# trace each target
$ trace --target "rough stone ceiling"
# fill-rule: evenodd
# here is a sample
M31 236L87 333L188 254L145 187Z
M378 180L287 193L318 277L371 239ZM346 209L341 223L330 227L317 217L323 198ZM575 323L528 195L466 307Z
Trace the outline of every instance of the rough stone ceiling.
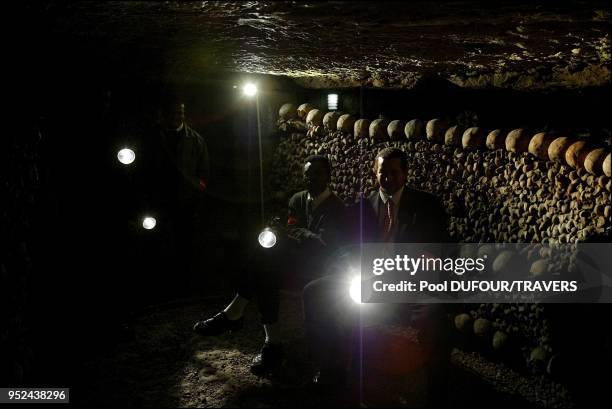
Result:
M30 6L29 13L37 13L49 33L87 46L111 64L137 66L142 75L170 78L193 78L213 72L234 72L285 75L306 87L370 86L374 87L411 88L421 76L435 74L464 87L494 86L521 89L597 86L610 83L610 38L611 16L604 3L579 1L534 3L457 1L453 2L220 2L201 1L197 2L54 2Z

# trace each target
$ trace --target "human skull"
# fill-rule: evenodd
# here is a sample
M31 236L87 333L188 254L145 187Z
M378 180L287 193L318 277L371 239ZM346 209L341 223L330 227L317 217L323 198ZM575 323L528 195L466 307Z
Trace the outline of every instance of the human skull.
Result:
M355 122L354 127L354 137L358 139L365 138L367 138L369 134L369 130L370 122L368 119L360 119Z
M404 130L406 122L402 120L392 120L387 127L387 134L391 140L403 140L405 136L404 134Z
M531 139L528 148L528 152L540 159L544 160L548 160L548 149L550 145L554 139L554 137L544 132L534 135Z
M414 140L423 139L425 127L423 121L416 119L408 121L405 127L404 131L406 138L410 140Z
M548 156L551 161L553 161L565 163L565 155L568 149L576 140L569 137L559 137L554 140L550 143L548 150Z
M586 158L589 153L593 148L587 141L583 140L579 140L570 145L567 150L565 154L565 160L568 165L573 168L584 168Z
M605 160L606 156L606 152L604 148L597 148L590 151L586 156L584 163L584 167L590 174L597 175L601 174L603 171L603 164Z
M444 142L445 133L448 127L448 124L446 120L436 118L431 120L427 122L426 129L426 133L427 139L433 142L442 143Z
M373 140L378 141L383 141L388 139L387 131L387 127L389 123L389 121L385 119L380 118L374 120L370 123L369 130L369 135Z
M286 103L281 106L279 110L279 117L284 120L291 120L296 118L297 116L297 109L295 105L291 103Z
M468 314L467 313L464 313L457 315L454 320L455 326L458 330L462 332L467 334L471 332L473 323L472 317Z
M329 132L333 132L337 130L337 122L341 115L342 114L336 111L332 111L325 114L323 118L323 126L325 130Z
M522 128L521 128L510 131L506 137L505 142L506 151L518 153L527 152L531 136L527 130Z
M337 125L337 129L345 133L353 133L354 131L355 119L352 115L348 114L344 114L338 118Z
M456 125L447 129L445 133L445 142L444 140L445 145L456 146L460 146L461 144L461 138L463 133L463 129L460 126Z
M304 103L299 106L297 110L298 115L301 120L306 120L306 118L309 112L314 108L311 104L307 103Z
M611 153L608 153L604 161L602 166L604 174L608 177L612 177L612 162Z
M484 318L478 318L475 322L474 320L473 330L474 334L478 336L487 336L489 332L491 329L491 322L488 320Z
M313 109L308 112L306 119L306 123L309 128L313 128L322 125L323 117L323 113L321 110L317 109Z
M501 331L496 331L494 334L492 342L493 347L495 350L502 351L507 347L508 343L508 336L505 332Z
M505 147L505 143L506 133L499 129L491 131L487 136L486 141L486 147L491 150L503 149Z
M463 148L467 149L474 148L478 148L482 146L485 139L485 134L482 128L476 127L470 127L463 133L461 141Z

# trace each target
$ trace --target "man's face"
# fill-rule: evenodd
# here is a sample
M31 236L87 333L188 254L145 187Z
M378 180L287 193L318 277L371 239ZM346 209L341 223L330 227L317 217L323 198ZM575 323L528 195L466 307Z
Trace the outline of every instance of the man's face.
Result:
M327 172L325 167L322 163L318 162L307 162L304 166L304 170L303 174L304 180L305 185L308 191L311 195L315 196L323 192L327 185L328 181L328 177Z
M400 188L406 184L407 173L401 166L401 160L397 158L386 159L378 157L375 164L375 174L379 185L384 193L391 195L397 192Z
M170 129L175 129L179 128L184 121L185 117L185 111L184 104L176 104L164 114L164 126Z

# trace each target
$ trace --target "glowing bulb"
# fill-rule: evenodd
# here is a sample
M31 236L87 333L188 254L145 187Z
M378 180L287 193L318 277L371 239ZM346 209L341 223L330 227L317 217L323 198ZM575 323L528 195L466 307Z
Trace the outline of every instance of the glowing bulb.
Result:
M338 94L328 94L327 97L328 106L328 110L337 110L338 108Z
M245 95L250 97L256 95L257 91L257 88L255 84L251 83L246 83L243 88L243 92Z
M276 243L277 239L275 233L268 228L266 228L259 234L258 239L260 245L265 248L269 248L273 247Z
M156 224L156 219L152 217L145 217L142 224L143 228L149 230L155 228Z
M125 149L122 149L118 152L117 157L119 161L120 162L125 165L128 165L134 162L135 158L135 152L132 150L128 148L123 148Z
M362 304L361 293L361 279L360 277L356 277L351 281L350 286L349 293L351 298L354 302L358 304Z

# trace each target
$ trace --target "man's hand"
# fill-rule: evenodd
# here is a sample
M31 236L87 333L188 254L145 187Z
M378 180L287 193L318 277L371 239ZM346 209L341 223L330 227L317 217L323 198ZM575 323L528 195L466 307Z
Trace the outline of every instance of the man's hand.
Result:
M199 179L199 183L198 186L200 191L204 191L205 190L207 186L205 181L203 180L205 179Z
M288 237L300 243L306 240L314 234L308 230L304 228L291 228L288 232Z
M288 237L293 240L300 244L304 243L308 240L316 240L320 242L324 247L326 244L322 239L320 235L316 234L305 228L293 228L288 231Z

